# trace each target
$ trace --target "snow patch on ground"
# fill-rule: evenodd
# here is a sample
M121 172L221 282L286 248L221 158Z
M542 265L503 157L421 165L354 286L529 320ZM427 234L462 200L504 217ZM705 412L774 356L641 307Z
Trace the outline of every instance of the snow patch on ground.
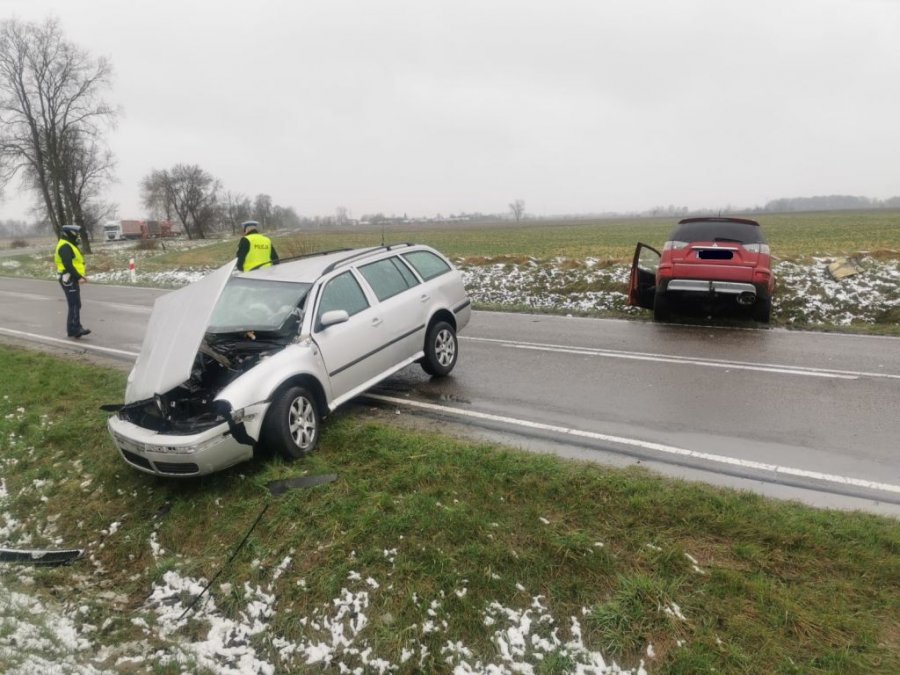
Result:
M533 596L528 607L493 601L482 612L483 623L489 630L494 656L479 655L457 635L444 603L445 594L429 600L412 596L413 604L421 609L420 623L407 627L396 663L376 653L369 641L373 619L380 624L394 620L388 616L369 617L374 607L382 606L378 593L391 593L391 586L353 572L336 598L317 606L309 606L303 616L292 615L290 625L298 629L289 637L272 632L279 611L276 581L290 572L291 556L283 557L263 586L245 583L239 593L227 582L204 592L209 582L170 570L154 583L145 602L125 619L140 635L133 640L104 645L95 637L99 629L85 620L88 613L113 616L122 606L123 598L91 597L94 609L42 602L21 593L0 588L0 661L12 667L8 672L28 674L60 672L90 675L137 669L143 671L174 667L184 672L206 671L224 675L267 674L323 668L345 673L389 673L412 667L430 669L438 661L455 674L489 673L496 675L537 672L547 657L555 656L573 668L568 672L601 675L617 673L646 674L642 662L634 669L625 669L584 644L580 620L571 616L557 619L544 596ZM459 599L466 596L464 585L454 591ZM429 651L436 639L441 646L438 654ZM680 614L674 604L663 611ZM227 597L227 611L218 601ZM268 644L267 657L260 650Z
M474 302L498 306L521 307L547 311L601 312L610 311L637 313L644 311L627 305L627 286L630 270L628 265L597 267L595 260L577 261L558 259L540 265L505 263L477 266L460 265L467 289ZM860 274L834 281L826 271L831 259L818 259L803 263L781 261L774 268L778 284L773 304L773 315L782 317L789 323L798 323L848 325L853 322L874 323L880 315L900 306L900 261L882 261L864 257L860 260Z
M154 287L177 288L200 280L216 268L199 267L186 269L157 272L137 272L133 283L131 280L130 273L127 269L91 274L89 279L93 282L127 285L132 284L139 286L149 286Z

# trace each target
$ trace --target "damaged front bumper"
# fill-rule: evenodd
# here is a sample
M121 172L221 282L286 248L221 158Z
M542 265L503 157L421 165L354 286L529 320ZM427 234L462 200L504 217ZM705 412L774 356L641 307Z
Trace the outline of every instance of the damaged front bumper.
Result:
M135 469L155 475L189 477L209 474L250 459L253 455L253 445L259 437L259 429L269 403L265 402L240 410L240 421L224 421L220 424L195 434L166 434L147 429L113 415L108 420L108 428L122 458Z

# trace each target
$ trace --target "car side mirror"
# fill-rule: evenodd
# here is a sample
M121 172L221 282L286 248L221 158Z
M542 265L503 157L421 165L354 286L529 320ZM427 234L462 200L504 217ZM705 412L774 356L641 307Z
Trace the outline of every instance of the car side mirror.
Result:
M345 322L349 320L349 315L347 311L339 309L337 310L331 310L324 313L321 317L319 322L321 327L325 328L329 326Z

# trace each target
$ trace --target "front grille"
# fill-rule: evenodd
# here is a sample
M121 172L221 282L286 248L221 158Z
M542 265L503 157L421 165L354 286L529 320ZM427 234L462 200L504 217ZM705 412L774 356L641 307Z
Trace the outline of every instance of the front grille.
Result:
M129 462L135 465L152 471L153 470L148 460L141 456L126 450L121 450L124 458Z
M159 473L186 475L199 473L199 466L193 463L154 462L156 469Z

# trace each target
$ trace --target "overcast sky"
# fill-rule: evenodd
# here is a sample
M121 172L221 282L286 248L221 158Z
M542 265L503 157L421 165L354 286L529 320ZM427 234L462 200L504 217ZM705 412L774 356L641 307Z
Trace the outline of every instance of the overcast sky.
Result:
M884 198L900 194L900 0L257 0L0 0L0 17L36 21L55 15L69 40L112 63L115 76L109 98L123 110L118 126L108 137L118 162L118 182L107 191L123 219L145 217L138 183L149 171L194 162L221 180L225 189L252 195L263 192L302 215L329 215L342 205L355 217L370 213L422 215L506 211L511 200L524 198L528 214L541 215L643 210L659 205L718 208L760 205L773 198L839 193ZM25 216L25 202L12 184L0 206L0 219Z

